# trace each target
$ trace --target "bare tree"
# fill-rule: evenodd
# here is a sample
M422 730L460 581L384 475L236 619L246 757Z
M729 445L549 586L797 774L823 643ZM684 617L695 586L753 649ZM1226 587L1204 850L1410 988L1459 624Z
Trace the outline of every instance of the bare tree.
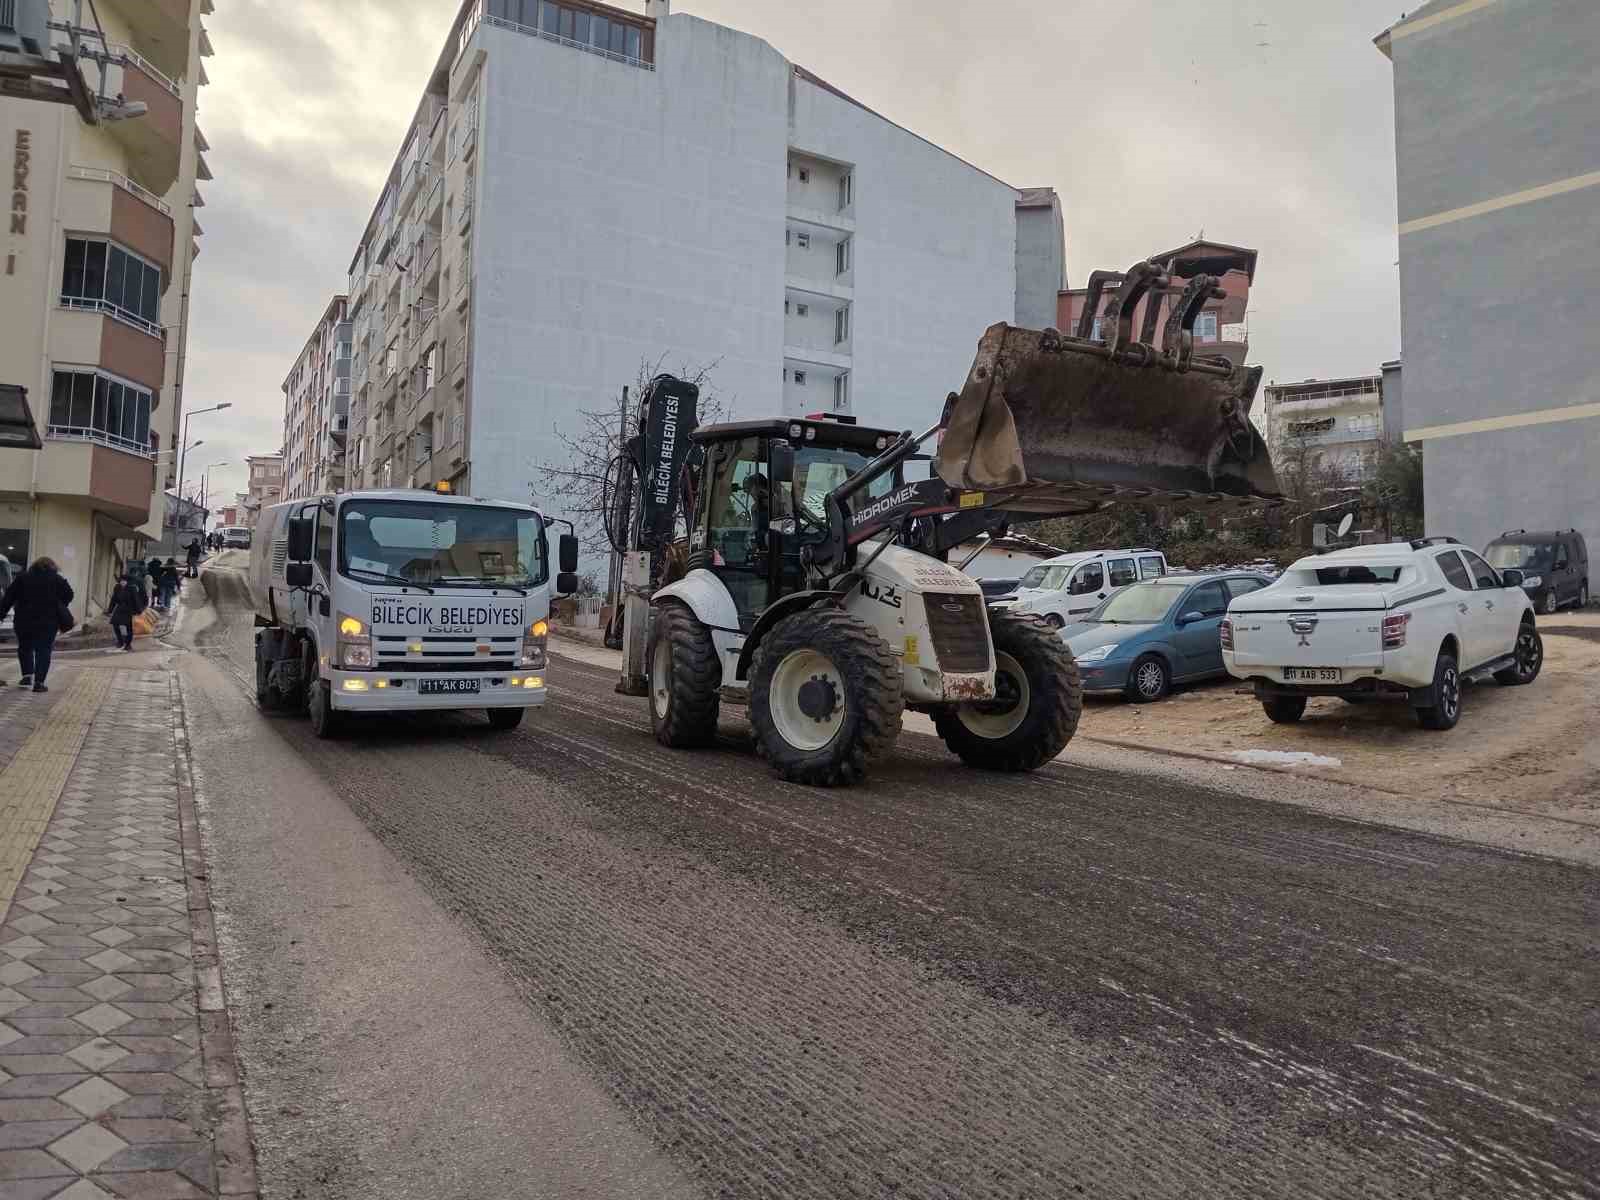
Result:
M555 436L564 450L562 461L538 464L544 478L537 492L550 506L572 520L584 549L600 553L613 549L605 531L614 461L622 454L624 438L636 432L641 402L651 380L663 372L666 353L653 362L641 359L635 380L624 396L622 390L602 407L577 411L564 426L556 427ZM700 388L697 416L699 424L712 424L732 415L732 400L719 394L712 377L721 360L698 365L682 364L671 374Z

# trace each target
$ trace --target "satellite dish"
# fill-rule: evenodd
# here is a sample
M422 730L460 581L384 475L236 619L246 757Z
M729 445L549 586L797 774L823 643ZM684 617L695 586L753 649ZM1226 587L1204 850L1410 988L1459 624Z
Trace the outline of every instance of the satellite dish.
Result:
M1348 536L1354 522L1354 513L1347 513L1340 521L1337 527L1336 533L1338 538L1342 539Z

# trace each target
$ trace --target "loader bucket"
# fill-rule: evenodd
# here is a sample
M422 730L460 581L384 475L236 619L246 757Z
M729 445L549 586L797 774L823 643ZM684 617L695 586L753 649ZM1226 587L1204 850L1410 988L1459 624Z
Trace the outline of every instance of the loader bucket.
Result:
M1109 342L997 324L985 332L963 391L949 401L934 468L949 487L970 491L1017 490L1018 506L1049 512L1053 501L1140 499L1161 503L1278 500L1279 490L1266 445L1248 418L1261 370L1234 365L1223 358L1194 358L1189 334L1194 315L1206 297L1191 286L1200 299L1191 305L1188 291L1167 327L1169 349L1118 338L1115 328ZM1131 322L1131 303L1121 329L1125 335Z

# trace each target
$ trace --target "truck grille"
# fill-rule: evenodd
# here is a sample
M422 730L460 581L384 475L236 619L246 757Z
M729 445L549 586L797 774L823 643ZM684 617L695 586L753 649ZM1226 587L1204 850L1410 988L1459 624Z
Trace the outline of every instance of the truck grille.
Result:
M990 669L988 628L983 599L977 595L926 593L924 600L932 646L941 670L953 672L982 672Z

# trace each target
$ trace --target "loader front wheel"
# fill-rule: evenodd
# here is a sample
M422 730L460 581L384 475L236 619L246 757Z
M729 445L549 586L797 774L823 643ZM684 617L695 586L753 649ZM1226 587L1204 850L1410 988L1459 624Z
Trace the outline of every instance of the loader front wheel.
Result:
M715 740L720 708L720 667L710 631L685 607L676 603L666 603L656 613L648 658L652 729L659 743L672 748L689 748L707 746Z
M934 710L935 726L949 749L970 766L994 771L1019 772L1035 770L1061 752L1075 732L1081 712L1081 684L1075 660L1056 632L1036 618L1000 616L991 612L991 632L996 658L996 700L944 707Z
M886 643L868 624L830 606L800 611L777 624L756 650L751 667L749 713L759 752L782 777L792 782L823 787L847 785L864 779L870 760L887 751L898 736L904 706L900 667Z

